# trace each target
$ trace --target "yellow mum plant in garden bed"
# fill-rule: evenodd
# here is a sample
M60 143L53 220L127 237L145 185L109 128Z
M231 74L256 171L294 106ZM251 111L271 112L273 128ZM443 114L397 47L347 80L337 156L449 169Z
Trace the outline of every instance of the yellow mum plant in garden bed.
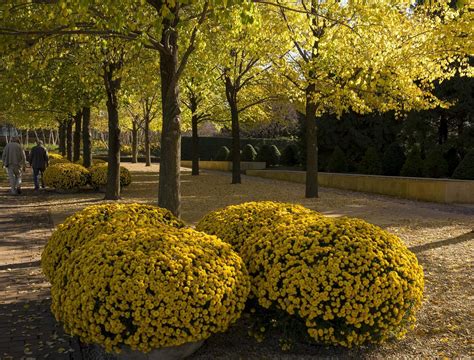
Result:
M317 216L319 214L300 205L268 201L261 201L259 202L248 202L237 205L233 205L212 212L203 217L196 226L196 229L218 237L232 245L236 251L239 251L249 236L263 228L270 226L284 216L299 216L305 214L313 214Z
M45 170L44 175L44 182L46 186L60 190L66 190L77 189L83 186L85 186L88 181L89 173L87 169L80 165L68 162L64 163L58 163L50 166Z
M95 188L106 186L107 182L107 178L108 164L104 163L102 164L97 164L93 166L89 169L91 177L91 185ZM131 184L131 175L129 170L124 167L120 166L120 184L123 188Z
M109 352L118 352L125 347L142 352L148 352L154 349L178 345L203 340L215 333L225 331L239 316L244 307L250 288L250 282L242 260L229 245L215 237L190 229L178 229L167 226L142 228L126 232L114 232L102 235L74 250L58 270L57 279L52 288L52 311L68 333L80 337L82 341L101 345Z
M49 161L49 165L53 165L63 163L70 163L70 161L62 156L62 155L54 153L49 153L48 155Z
M183 222L177 218L168 210L149 205L137 204L127 204L114 203L110 204L105 204L89 206L69 217L61 224L57 228L53 233L43 251L41 259L41 263L43 271L47 278L52 282L54 281L55 273L57 269L64 260L68 258L71 252L76 248L92 240L100 234L118 233L123 231L145 226L158 226L163 224L178 228L181 228L185 226Z
M268 227L262 228L241 248L241 255L246 263L252 282L252 291L261 307L272 310L276 309L292 318L300 319L300 325L306 328L310 337L320 343L335 344L349 347L369 342L381 342L392 337L401 338L415 321L414 313L421 306L424 284L423 271L414 254L410 252L398 237L362 220L347 218L333 219L302 215L298 220L292 217Z

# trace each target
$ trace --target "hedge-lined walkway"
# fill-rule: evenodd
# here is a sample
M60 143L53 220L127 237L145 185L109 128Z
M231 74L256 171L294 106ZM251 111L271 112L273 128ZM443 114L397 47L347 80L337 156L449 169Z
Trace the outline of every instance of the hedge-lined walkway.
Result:
M471 308L474 290L471 279L474 248L474 207L438 205L337 190L322 189L320 200L303 199L304 185L248 177L244 176L242 185L230 185L230 174L218 172L204 172L198 177L191 176L189 170L183 170L182 183L182 206L183 220L192 225L208 211L231 204L254 200L273 200L299 203L332 216L346 215L360 217L399 235L417 255L425 270L426 296L417 327L403 341L390 343L379 347L350 350L300 345L287 353L281 353L275 340L269 339L259 344L246 335L246 320L244 319L226 333L212 337L193 359L316 359L321 357L382 359L387 358L469 358L472 354L472 333L474 326ZM0 358L8 355L14 358L42 358L48 354L50 359L80 358L81 354L76 344L62 334L49 314L48 287L39 270L39 254L50 233L50 225L47 210L55 225L75 211L102 201L103 195L91 191L75 194L57 194L50 192L36 197L26 189L25 195L14 197L6 195L7 189L4 181L0 188L0 322ZM123 201L156 203L157 193L158 165L146 168L143 164L124 164L133 172L133 183L123 191ZM17 351L13 356L7 351ZM75 351L65 354L70 349ZM25 343L28 350L25 354Z

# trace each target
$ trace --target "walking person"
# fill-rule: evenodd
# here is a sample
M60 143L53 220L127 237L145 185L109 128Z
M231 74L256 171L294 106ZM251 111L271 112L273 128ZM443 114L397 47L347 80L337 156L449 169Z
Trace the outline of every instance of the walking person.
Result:
M36 144L31 150L29 156L29 162L33 170L33 176L34 186L35 191L39 191L39 184L38 177L41 173L41 188L45 188L44 184L43 175L45 170L48 165L49 161L48 153L41 140L37 140Z
M7 168L11 190L10 190L13 195L17 195L21 194L21 183L22 171L25 171L26 165L26 160L25 153L18 137L14 137L5 147L3 151L2 158L3 166Z

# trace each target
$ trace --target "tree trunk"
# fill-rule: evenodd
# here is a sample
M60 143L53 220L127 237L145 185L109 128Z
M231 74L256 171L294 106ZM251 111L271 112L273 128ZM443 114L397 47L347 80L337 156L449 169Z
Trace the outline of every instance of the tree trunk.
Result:
M71 117L69 117L67 121L66 130L66 147L67 159L72 162L73 154L73 121Z
M65 156L66 154L66 127L67 127L64 121L63 121L59 123L59 129L58 133L59 143L59 151L62 156Z
M163 119L162 123L161 144L160 175L158 197L158 206L168 209L176 216L180 216L180 146L181 136L179 98L179 91L177 75L178 61L178 36L169 20L165 20L162 35L162 39L163 43L169 43L170 53L164 52L160 52L161 93L162 99L162 113Z
M440 116L440 121L438 129L438 140L439 146L443 144L447 141L448 137L448 122L446 114L443 112Z
M89 168L92 164L92 146L91 142L90 123L90 107L84 107L82 111L83 119L82 133L83 149L83 163L84 167Z
M120 69L121 65L109 63L104 67L104 79L107 96L107 100L106 102L108 114L108 162L107 183L105 197L106 200L118 200L120 197L120 133L118 107L117 93L120 87L121 79L116 77L115 71Z
M144 134L145 138L144 140L145 154L145 158L146 166L151 166L151 160L150 139L150 121L148 113L145 117L144 126Z
M73 154L73 161L75 162L79 160L80 158L80 151L81 145L80 147L81 139L81 131L82 113L83 112L79 111L74 115L74 121L75 127L73 139L74 144L73 147L74 147Z
M240 156L240 128L239 124L238 111L235 103L231 105L232 133L232 184L241 184Z
M137 163L138 159L138 127L135 121L132 121L132 163Z
M193 113L191 121L192 121L192 175L196 175L195 176L199 175L199 145L198 124L198 116Z
M312 95L315 90L315 85L309 85L306 90L306 164L306 189L305 194L306 198L318 198L318 154L317 135L316 114L317 106L312 101Z

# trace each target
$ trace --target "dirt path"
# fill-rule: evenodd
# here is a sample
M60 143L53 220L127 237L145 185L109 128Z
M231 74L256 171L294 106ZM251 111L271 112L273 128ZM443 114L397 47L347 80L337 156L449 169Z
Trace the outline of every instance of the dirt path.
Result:
M401 237L417 255L425 270L426 284L426 297L423 308L420 313L417 327L402 341L386 344L380 347L351 350L318 347L298 346L288 353L281 353L273 340L269 339L259 345L246 335L245 319L224 334L213 336L193 358L201 359L314 359L323 357L392 359L409 358L469 358L474 355L472 345L474 292L472 282L474 223L474 207L439 205L323 188L319 199L304 199L304 185L243 176L243 184L230 185L230 174L218 172L203 172L199 177L191 176L190 171L184 169L182 176L182 217L188 224L195 224L206 212L228 205L254 200L268 200L287 201L301 204L330 216L356 216L381 226ZM39 209L48 209L55 225L80 208L103 201L103 195L89 191L84 193L63 195L55 194L36 198L14 199ZM123 201L132 202L156 203L157 197L158 165L146 168L143 164L125 164L133 173L133 184L122 192ZM30 219L25 226L30 230L12 229L10 237L28 237L38 237L38 252L49 233L49 229L41 232L35 222ZM0 201L9 202L11 198L1 196ZM6 245L1 243L0 253L4 254ZM10 214L13 210L2 210L2 214ZM39 271L38 267L32 266L30 271ZM24 212L17 205L14 211ZM0 225L3 233L4 226L3 221ZM47 287L42 296L47 296Z

